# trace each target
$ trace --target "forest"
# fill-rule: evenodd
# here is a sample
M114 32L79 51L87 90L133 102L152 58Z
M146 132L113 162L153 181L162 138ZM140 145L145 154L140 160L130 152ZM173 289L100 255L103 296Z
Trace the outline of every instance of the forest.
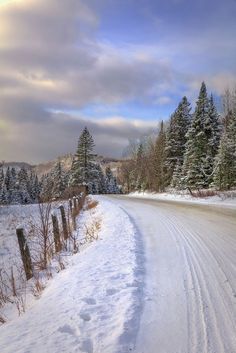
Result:
M195 109L192 114L191 105L186 97L183 97L177 108L171 116L169 121L161 122L159 132L155 139L149 137L145 138L144 142L138 143L131 153L129 158L124 161L121 170L121 178L123 186L127 192L134 191L142 191L149 190L157 192L162 192L170 189L179 190L188 189L190 193L194 190L208 189L221 190L230 190L236 186L236 91L227 90L222 98L223 113L219 115L212 95L208 95L204 81L201 86Z

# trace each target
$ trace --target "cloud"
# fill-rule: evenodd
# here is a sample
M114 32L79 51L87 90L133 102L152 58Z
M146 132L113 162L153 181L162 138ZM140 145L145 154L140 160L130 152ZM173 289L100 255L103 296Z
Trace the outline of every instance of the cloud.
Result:
M99 24L99 17L90 5L91 1L69 0L64 1L52 0L30 0L26 2L22 0L10 2L0 6L0 82L1 86L0 107L1 127L0 131L2 148L1 159L21 159L35 161L47 159L68 151L73 151L75 142L82 128L85 124L89 126L96 137L99 153L120 155L124 146L128 139L147 129L151 125L111 118L110 120L99 122L80 119L76 120L68 115L63 118L47 112L51 109L79 109L91 103L112 104L131 100L141 96L143 100L149 99L151 90L157 82L161 84L171 81L170 69L168 65L149 56L145 58L136 56L132 51L115 47L109 43L96 41L96 28ZM106 132L115 146L107 151L104 143L104 137Z
M79 134L86 123L95 137L99 153L119 156L129 138L134 138L155 126L156 122L142 122L142 115L138 120L131 114L129 122L122 117L109 116L101 120L97 120L81 115L77 118L69 115L50 113L56 110L60 111L79 110L93 104L106 106L135 101L148 105L162 106L170 104L174 95L181 98L184 90L189 91L191 96L199 87L199 82L204 73L212 88L219 92L227 82L233 83L231 70L208 74L204 72L194 74L190 63L196 54L202 57L209 41L210 35L192 42L188 34L184 42L173 35L172 40L166 38L150 44L114 43L98 36L102 18L99 9L105 1L97 0L49 0L16 0L0 5L0 120L1 158L36 161L52 158L62 153L73 151ZM231 36L226 43L222 38L211 53L227 51L227 56L234 49ZM159 30L166 23L160 16Z
M171 99L169 96L161 96L157 98L155 102L156 104L161 105L166 105L170 103L171 103L172 100Z
M27 161L34 162L53 159L60 155L67 153L74 153L76 149L78 137L86 125L94 138L96 146L96 152L102 155L119 158L130 139L136 139L149 131L153 131L157 126L157 121L152 121L132 120L128 121L121 117L111 117L106 119L96 120L86 117L74 117L61 113L48 113L44 119L41 119L41 112L39 111L38 119L25 121L18 125L13 122L8 123L8 125L0 125L0 132L4 133L1 140L1 146L9 146L14 145L14 148L5 148L1 149L0 159L11 160L20 160L23 156L27 156ZM38 121L36 126L35 120Z

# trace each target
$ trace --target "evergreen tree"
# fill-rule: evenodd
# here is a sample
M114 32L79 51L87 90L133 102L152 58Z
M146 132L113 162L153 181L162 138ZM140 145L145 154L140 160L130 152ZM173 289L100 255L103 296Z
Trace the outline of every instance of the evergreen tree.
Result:
M146 174L146 157L143 144L141 142L138 147L137 153L136 156L136 162L135 175L136 185L135 189L139 191L144 190L145 190L147 185Z
M178 160L175 166L175 167L172 178L171 183L171 187L175 188L176 189L181 190L183 187L183 177L182 168L182 164L180 160Z
M169 126L167 131L166 140L166 147L165 151L166 155L166 160L165 164L166 172L166 185L170 184L176 165L178 164L178 171L180 165L182 167L185 150L186 138L186 134L190 125L191 119L191 113L190 115L191 108L189 103L186 97L183 97L182 101L179 103L178 107L174 113L171 117Z
M6 171L5 176L4 183L7 191L9 191L11 186L11 171L9 167L8 167Z
M8 191L9 203L11 203L16 204L21 203L21 198L19 188L19 184L16 170L13 166L10 170L10 179Z
M66 187L65 180L64 172L62 168L60 160L58 160L51 173L51 178L53 181L53 189L52 191L53 197L58 198L60 198L62 195Z
M204 174L206 178L207 185L211 185L211 184L213 180L214 164L214 160L216 156L219 146L221 134L221 125L219 120L219 116L216 109L213 98L212 94L209 100L209 108L207 117L204 126L204 130L206 135L207 141L206 152L206 156L205 161L203 165Z
M0 170L0 191L3 186L4 180L4 172L2 167Z
M18 174L18 185L17 200L14 200L18 203L26 204L32 202L32 200L28 190L29 186L29 180L27 172L25 168L23 168L25 167L21 168Z
M53 184L54 186L53 180L50 173L42 176L41 181L41 188L40 196L43 200L48 201L46 200L51 200L53 197Z
M92 137L86 126L79 138L77 150L73 161L70 182L70 186L75 186L81 184L91 185L97 176L97 171L95 165L95 157L96 155L92 153L95 145Z
M116 194L120 192L119 188L118 188L116 179L113 174L111 168L108 166L105 171L105 177L106 193L111 194Z
M219 150L215 160L214 180L214 184L219 190L229 189L236 186L236 111L229 114L228 115L229 118L228 125L225 126L225 130L221 140Z
M160 131L156 140L155 146L154 149L154 157L153 161L154 165L154 174L155 182L154 180L155 190L158 192L163 192L165 188L165 176L166 178L165 172L165 168L166 156L165 152L166 136L165 134L163 121L162 120Z
M93 188L95 192L94 193L98 194L102 194L106 193L106 187L105 178L101 167L100 164L96 163L94 167L95 167L97 176L96 180L94 180L93 184L94 184Z
M0 192L0 204L5 205L9 203L9 197L8 192L6 187L5 182L3 182Z
M203 82L201 87L192 122L186 136L187 137L186 150L184 157L184 161L183 170L185 177L185 186L192 187L203 188L208 186L208 177L205 172L207 167L208 137L206 131L206 122L208 121L209 109L209 101L207 96L207 92L205 83Z
M38 202L39 197L41 189L40 190L40 185L37 174L33 174L32 172L31 177L31 192L30 194L31 198L34 202Z

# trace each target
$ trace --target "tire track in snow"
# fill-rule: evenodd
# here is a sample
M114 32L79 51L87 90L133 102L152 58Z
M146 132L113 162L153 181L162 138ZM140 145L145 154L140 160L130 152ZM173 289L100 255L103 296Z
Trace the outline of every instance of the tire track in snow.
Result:
M216 347L221 347L221 351L228 352L231 346L236 346L235 336L236 326L235 316L232 311L232 300L227 300L233 297L234 290L227 279L227 275L219 264L213 252L209 247L205 245L197 231L191 232L181 226L183 237L194 255L195 261L195 266L198 270L202 283L206 289L206 311L209 318L209 326L208 331L210 332L207 337L212 337L211 340L210 345L207 352L215 352ZM215 284L224 283L223 287L219 288L219 293L212 285L213 281ZM214 305L214 297L220 297L217 301L217 309ZM205 258L202 266L198 258L201 253L200 260ZM222 332L224 327L228 328L227 332ZM227 342L231 342L230 346L225 346ZM211 278L211 281L206 281L206 277ZM203 267L208 264L207 271ZM211 264L209 267L209 260L211 260ZM215 337L213 338L213 332L215 332ZM218 341L217 345L213 344ZM222 295L226 292L227 295ZM226 290L220 290L221 288Z
M208 352L208 348L209 344L208 342L207 323L207 316L205 310L201 283L197 274L196 268L194 265L194 261L193 254L189 252L188 246L181 234L181 230L175 226L172 219L168 218L169 223L168 223L167 227L171 235L177 239L181 238L182 241L179 245L182 251L183 256L186 265L185 269L186 275L188 279L187 284L185 284L187 310L188 316L188 352L197 353L200 351L203 353ZM199 327L199 323L201 323L201 327ZM194 329L198 326L198 330ZM186 280L183 281L186 283Z
M121 197L116 199L136 221L145 241L147 262L145 267L147 272L146 283L147 290L152 294L151 300L145 303L137 344L136 353L153 353L158 346L158 353L236 353L236 255L236 212L224 210L221 214L219 209L196 206L182 205L168 203L164 204L157 201L141 200ZM179 320L179 325L176 324L176 315Z

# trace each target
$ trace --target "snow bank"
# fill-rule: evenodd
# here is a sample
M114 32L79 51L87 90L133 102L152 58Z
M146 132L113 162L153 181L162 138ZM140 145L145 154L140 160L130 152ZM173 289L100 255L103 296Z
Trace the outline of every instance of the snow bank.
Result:
M48 352L52 353L65 352L109 353L119 352L125 353L132 349L137 331L141 306L143 275L142 256L142 250L134 226L126 213L118 206L102 197L97 197L99 204L94 210L94 216L100 217L102 221L98 240L71 258L71 264L67 269L59 273L50 283L43 293L42 297L21 317L0 327L0 343L1 351L5 353L26 352L35 353Z
M203 198L197 197L192 197L191 195L187 194L163 193L141 192L135 192L129 194L128 197L145 198L165 201L172 201L190 203L202 204L211 205L215 205L232 208L236 208L236 198L223 198L217 195L215 196L207 197Z

